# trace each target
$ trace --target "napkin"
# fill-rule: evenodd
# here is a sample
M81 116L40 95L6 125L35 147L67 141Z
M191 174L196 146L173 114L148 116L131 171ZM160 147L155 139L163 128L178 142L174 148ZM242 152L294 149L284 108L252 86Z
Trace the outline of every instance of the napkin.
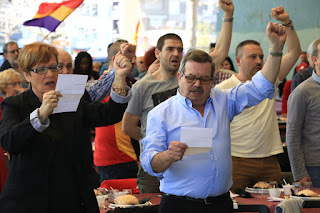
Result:
M301 199L284 199L280 204L276 206L275 211L275 213L300 213L300 209L303 207L304 201Z

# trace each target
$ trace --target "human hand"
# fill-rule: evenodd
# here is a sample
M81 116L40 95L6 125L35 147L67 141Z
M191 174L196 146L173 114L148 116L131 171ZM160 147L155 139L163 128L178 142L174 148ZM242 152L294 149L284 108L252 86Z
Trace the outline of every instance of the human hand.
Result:
M147 74L151 74L158 70L159 70L160 64L160 60L158 59L156 59L149 67L147 71Z
M134 61L136 57L135 53L136 51L136 45L135 45L128 43L125 43L121 44L120 48L120 52L132 62L135 63L135 61Z
M184 153L188 147L187 145L178 141L172 141L169 146L168 150L168 157L170 161L175 162L176 162L182 159L184 154Z
M114 67L116 75L123 77L126 77L130 71L132 67L132 66L127 57L122 54L121 51L117 53L114 60Z
M308 182L312 182L311 179L311 177L309 176L307 176L303 178L298 181L298 182L303 183Z
M55 107L57 107L59 99L59 97L62 97L61 93L53 90L48 92L43 95L42 103L39 110L39 115L38 115L41 122L42 124L47 119L49 115L51 115Z
M284 44L286 40L286 31L285 27L277 23L275 23L269 22L266 29L266 33L268 38L270 42L270 51L275 52L282 52Z
M225 18L229 18L233 17L234 8L234 4L233 4L232 0L219 0L219 4L220 8L224 11L226 15L225 14Z
M290 21L289 14L284 10L283 6L279 6L279 7L271 9L271 14L273 18L277 20L282 22L282 24L288 24Z

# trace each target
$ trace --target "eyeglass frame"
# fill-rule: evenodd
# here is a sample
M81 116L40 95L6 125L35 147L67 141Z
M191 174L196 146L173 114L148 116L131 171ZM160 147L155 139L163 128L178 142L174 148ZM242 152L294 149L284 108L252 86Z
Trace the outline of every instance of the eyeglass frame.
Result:
M203 79L200 78L206 77L208 76L203 76L198 78L195 76L194 75L195 79L194 78L193 82L190 82L190 79L187 78L191 77L190 75L186 76L185 74L181 72L181 75L184 76L187 82L187 83L194 84L198 81L196 80L199 80L201 85L208 85L210 82L211 80L212 82L213 78L208 77L209 79L210 80L206 83L203 82Z
M16 52L20 53L21 48L20 48L13 50L5 52L7 53L14 54Z
M28 70L37 74L45 74L47 73L49 69L53 72L57 72L61 70L62 68L61 64L56 64L58 65L52 65L48 67L39 67L34 69L30 69ZM37 73L40 72L37 70L41 68L41 69L45 69L46 71L41 73ZM52 70L54 69L58 69L56 71ZM52 68L55 66L56 66L56 68Z

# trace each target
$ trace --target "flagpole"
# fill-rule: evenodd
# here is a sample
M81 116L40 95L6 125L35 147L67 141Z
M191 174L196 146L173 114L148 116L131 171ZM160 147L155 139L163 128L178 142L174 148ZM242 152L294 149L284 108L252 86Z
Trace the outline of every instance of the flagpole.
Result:
M42 41L43 43L45 39L46 40L51 33L50 31L43 39Z

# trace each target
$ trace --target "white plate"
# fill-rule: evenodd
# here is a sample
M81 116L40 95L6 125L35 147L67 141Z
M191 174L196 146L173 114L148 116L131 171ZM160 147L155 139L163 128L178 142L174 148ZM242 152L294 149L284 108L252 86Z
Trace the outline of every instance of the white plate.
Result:
M269 194L269 189L259 189L246 187L245 191L251 193L257 193L257 194L261 193L261 190L263 190L263 193ZM280 191L282 192L285 190L282 188L280 188Z
M274 197L267 197L267 200L270 201L275 202L279 202L283 200L284 200L284 198Z
M246 187L245 191L251 193L260 193L261 191L262 190L263 193L269 193L268 189L261 189L252 188Z
M152 205L148 202L144 203L146 204L131 205L124 205L112 204L112 202L109 206L109 208L113 208L112 209L117 207L122 208L129 208L140 207Z
M318 197L307 197L293 196L291 194L290 198L299 199L301 199L305 201L316 201L320 200L320 196Z

